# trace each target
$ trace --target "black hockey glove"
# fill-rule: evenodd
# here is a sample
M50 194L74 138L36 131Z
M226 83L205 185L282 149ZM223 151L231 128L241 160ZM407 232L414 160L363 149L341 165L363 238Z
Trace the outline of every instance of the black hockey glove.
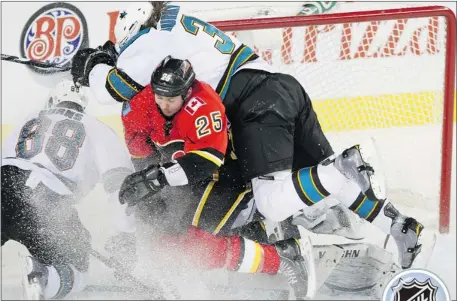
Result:
M115 62L109 53L103 50L96 49L90 48L87 48L78 50L72 59L72 65L71 72L74 82L85 86L89 87L89 75L94 66L98 64L106 64L111 66L115 66Z
M141 201L145 201L149 199L154 195L160 191L167 183L165 176L159 168L161 167L157 165L152 165L147 168L141 171L132 174L126 177L120 189L119 194L119 200L122 205L126 203L130 206L134 206Z
M109 55L111 55L110 56L116 65L119 55L115 47L115 45L112 41L108 40L104 45L97 47L97 50L103 51Z

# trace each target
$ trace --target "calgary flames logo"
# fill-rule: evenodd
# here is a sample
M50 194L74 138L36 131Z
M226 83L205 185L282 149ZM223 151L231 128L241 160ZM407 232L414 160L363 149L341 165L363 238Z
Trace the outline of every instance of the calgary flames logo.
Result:
M69 65L71 59L78 49L83 48L88 46L88 34L86 21L82 13L74 6L67 3L53 3L43 7L32 16L27 23L22 32L20 49L22 56L29 59L57 64L61 66ZM30 67L35 71L42 73L49 73L48 70L35 67Z

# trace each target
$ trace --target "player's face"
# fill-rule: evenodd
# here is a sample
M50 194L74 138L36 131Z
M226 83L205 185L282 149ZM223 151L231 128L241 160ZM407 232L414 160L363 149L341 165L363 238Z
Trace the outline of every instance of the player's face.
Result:
M155 94L156 103L158 104L163 114L168 117L172 116L178 112L181 108L184 102L182 96L168 97Z

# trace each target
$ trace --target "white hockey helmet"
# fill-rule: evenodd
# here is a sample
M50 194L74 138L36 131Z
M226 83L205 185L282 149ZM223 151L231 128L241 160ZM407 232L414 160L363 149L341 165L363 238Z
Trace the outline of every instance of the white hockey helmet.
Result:
M154 10L151 2L137 2L132 4L127 8L120 11L115 25L114 32L116 40L116 45L118 48L118 52L130 39L130 38L139 32L142 25L144 25L151 16Z
M84 94L82 88L75 85L73 81L69 80L63 80L57 84L54 89L50 92L48 100L45 108L48 109L52 108L63 102L71 102L80 105L84 110L88 103L88 98Z

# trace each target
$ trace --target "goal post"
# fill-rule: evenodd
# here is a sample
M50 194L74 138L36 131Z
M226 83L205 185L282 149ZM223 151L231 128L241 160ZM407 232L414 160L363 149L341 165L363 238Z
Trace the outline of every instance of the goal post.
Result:
M380 143L388 180L389 196L395 204L397 199L413 209L436 210L439 215L438 225L440 233L448 233L450 221L452 158L456 63L456 17L450 9L440 6L426 6L404 8L302 16L248 19L210 22L222 30L233 33L246 44L254 48L256 52L281 72L293 74L302 84L312 100L324 130L332 143L348 146L352 142L367 136L374 136Z

